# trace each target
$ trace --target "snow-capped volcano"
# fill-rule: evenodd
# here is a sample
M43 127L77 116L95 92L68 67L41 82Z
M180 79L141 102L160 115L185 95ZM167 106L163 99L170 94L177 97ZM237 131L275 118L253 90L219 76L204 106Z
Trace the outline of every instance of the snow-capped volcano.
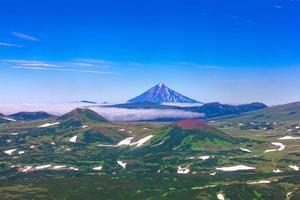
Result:
M128 102L133 103L147 102L156 103L199 103L198 101L191 99L172 90L166 86L162 83L160 83L158 84L139 96L129 100Z

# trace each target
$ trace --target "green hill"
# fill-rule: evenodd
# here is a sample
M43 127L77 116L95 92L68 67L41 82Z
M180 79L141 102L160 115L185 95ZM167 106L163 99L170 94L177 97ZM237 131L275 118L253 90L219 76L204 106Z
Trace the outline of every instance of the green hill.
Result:
M58 118L58 119L61 123L60 122L60 127L77 127L82 126L87 123L108 123L110 122L94 111L90 110L91 109L76 108L70 112Z
M96 142L102 144L115 144L127 137L129 135L123 132L119 132L111 129L100 127L94 127L96 128L92 128L84 132L83 133L81 137L81 141L87 143L92 143Z
M247 122L251 121L251 122L255 121L260 122L283 121L292 121L299 120L300 118L300 102L296 102L292 103L281 105L270 107L264 109L246 113L240 115L235 117L229 117L221 120L230 121Z
M150 143L150 147L162 149L167 150L211 150L226 149L231 147L241 142L243 140L236 138L234 138L213 127L209 125L205 122L200 120L183 120L171 125L164 128L159 129L158 133L154 136Z

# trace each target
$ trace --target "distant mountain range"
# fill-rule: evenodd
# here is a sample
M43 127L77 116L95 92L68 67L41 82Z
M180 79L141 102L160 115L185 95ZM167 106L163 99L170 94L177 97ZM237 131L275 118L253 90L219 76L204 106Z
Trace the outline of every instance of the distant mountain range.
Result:
M199 102L193 99L187 97L169 88L165 85L162 83L160 83L148 90L142 94L128 101L130 103L140 103L144 102L157 103L199 103Z
M183 107L173 106L147 102L137 102L139 103L134 103L120 104L109 106L112 107L131 109L174 109L200 113L204 114L203 119L210 119L218 117L231 116L232 116L238 115L242 113L263 109L268 107L265 104L257 102L246 104L236 105L222 104L218 102L204 104L201 106L187 107ZM163 119L159 119L160 121ZM173 119L176 120L178 119Z
M55 117L55 116L50 114L46 112L41 112L42 111L38 112L20 112L13 114L12 114L7 117L14 119L18 121L24 121L39 120L46 119L51 117Z
M227 120L234 121L240 121L238 122L247 121L251 121L251 122L255 121L259 122L278 121L299 120L300 118L300 102L294 102L292 103L291 103L280 105L270 107L263 109L245 113L242 114L237 116L231 116L227 117Z
M42 111L38 112L19 112L14 114L8 115L0 114L0 124L3 123L9 123L19 121L28 121L41 120L55 117L55 116L50 114L46 112L41 112Z

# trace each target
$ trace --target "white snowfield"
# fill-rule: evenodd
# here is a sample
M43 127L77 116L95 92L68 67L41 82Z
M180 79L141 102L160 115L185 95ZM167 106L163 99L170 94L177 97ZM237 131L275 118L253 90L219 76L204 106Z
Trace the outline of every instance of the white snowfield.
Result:
M130 137L126 138L118 143L116 146L129 145L131 144L131 140L135 137Z
M36 171L41 170L72 170L77 171L80 169L73 167L69 167L65 165L56 165L46 164L48 165L43 165L32 167L34 166L27 166L19 168L18 167L18 171L23 173Z
M16 122L16 120L11 118L5 117L0 117L3 119L9 121Z
M54 126L59 124L61 122L55 122L53 123L46 123L42 125L38 126L38 128L44 128Z
M29 171L31 168L32 170L32 166L25 166L25 167L20 169L21 172L25 173Z
M212 157L210 156L201 156L197 158L202 159L200 160L204 161L208 159Z
M47 169L53 165L49 164L46 164L48 165L43 165L37 166L36 165L35 170L40 170Z
M235 165L237 166L224 167L216 168L216 170L223 171L231 172L232 171L248 170L252 170L256 169L255 167L251 167L244 165Z
M89 127L87 125L83 125L82 127L83 129Z
M68 168L71 170L78 171L79 171L79 168L73 167Z
M100 171L102 170L103 166L96 166L98 167L94 167L93 170Z
M67 166L65 165L56 165L58 166L53 166L53 169L56 170L67 168Z
M209 174L212 176L215 176L216 174L216 172L214 172Z
M103 147L116 147L116 145L103 144L99 144L96 146Z
M76 143L77 141L78 136L74 135L76 136L71 137L69 140L69 142Z
M117 162L121 167L125 169L128 163L121 161L117 161Z
M295 165L290 165L289 167L294 170L297 171L299 171L299 167Z
M296 140L300 139L300 137L290 136L285 136L277 139L280 140Z
M276 142L272 142L272 145L278 146L280 148L276 149L271 149L265 150L265 153L277 151L281 151L285 149L286 146L284 144Z
M18 149L12 149L4 151L4 153L8 154L9 155L10 155L15 151Z
M139 147L141 146L153 137L155 135L148 135L150 136L146 136L146 137L139 140L130 144L130 146L134 146Z
M273 169L273 172L276 173L281 173L283 172L279 169Z
M18 154L20 154L20 155L25 153L25 151L19 151Z
M240 148L240 150L246 152L251 153L252 151L248 149L244 148Z
M113 145L107 145L99 144L98 146L108 147L112 147L127 146L132 146L141 147L143 145L153 137L155 135L149 135L135 142L131 142L134 138L135 137L130 137L126 138L118 143L119 144Z
M218 200L225 200L225 198L223 194L220 193L218 194L217 195Z
M272 182L268 180L262 180L260 181L250 182L246 184L252 185L257 184L268 184Z
M177 169L177 173L180 174L188 174L190 171L189 166L185 167L183 167L179 166Z

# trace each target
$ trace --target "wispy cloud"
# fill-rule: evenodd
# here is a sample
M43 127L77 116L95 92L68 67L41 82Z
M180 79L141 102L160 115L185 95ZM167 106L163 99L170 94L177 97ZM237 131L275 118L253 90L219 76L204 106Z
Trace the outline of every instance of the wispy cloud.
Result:
M22 46L10 43L0 42L0 46L9 47L18 47L18 48Z
M3 59L5 60L0 60L1 61L5 63L7 63L15 65L22 67L32 67L47 68L58 67L62 67L61 65L50 63L40 61L32 60L23 60L7 59Z
M209 65L198 65L195 67L203 69L223 69L223 68L219 66Z
M106 60L97 59L83 58L76 58L78 59L74 59L72 64L79 66L91 67L108 68L114 67L120 65L120 63L114 61Z
M92 63L78 62L73 62L72 64L79 66L82 66L89 67L96 66Z
M89 73L92 74L108 74L112 75L117 73L104 71L90 70L73 69L65 68L55 68L39 67L33 67L17 66L12 66L12 68L17 69L35 70L43 70L54 71L71 72Z
M208 65L195 63L193 62L184 61L176 63L175 64L175 65L185 67L193 67L199 69L223 69L223 67L214 65Z
M44 63L22 63L19 65L26 67L47 67L45 68L54 67L62 67L62 66L54 64Z
M37 42L41 41L39 39L35 37L24 33L16 32L11 32L12 35L16 37L21 39L33 41Z
M32 70L55 71L60 72L58 71L65 72L75 72L82 73L97 74L101 74L114 75L118 73L104 70L99 70L91 65L90 64L88 69L87 67L86 69L87 65L82 65L82 64L75 68L74 67L74 63L71 61L59 61L53 62L34 60L25 60L19 59L21 60L15 59L2 59L0 62L1 63L8 67L15 69Z

